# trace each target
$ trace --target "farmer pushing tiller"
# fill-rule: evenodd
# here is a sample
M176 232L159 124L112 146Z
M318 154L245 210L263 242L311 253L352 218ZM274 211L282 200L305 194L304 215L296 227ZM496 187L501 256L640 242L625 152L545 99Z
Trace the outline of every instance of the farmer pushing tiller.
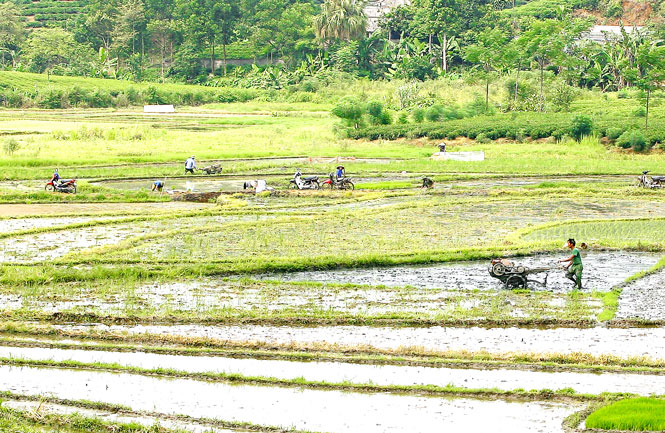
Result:
M576 244L574 239L569 239L566 246L572 250L572 256L557 261L555 265L531 268L515 264L511 261L507 259L493 259L489 266L489 272L491 276L500 280L508 289L527 288L529 282L536 283L544 287L547 283L548 271L556 269L562 269L560 263L569 263L562 268L566 271L566 277L575 283L575 289L581 289L582 265L580 252L575 246ZM539 273L545 273L545 277L543 281L532 280L527 277L534 275ZM582 243L581 248L586 249L586 244Z

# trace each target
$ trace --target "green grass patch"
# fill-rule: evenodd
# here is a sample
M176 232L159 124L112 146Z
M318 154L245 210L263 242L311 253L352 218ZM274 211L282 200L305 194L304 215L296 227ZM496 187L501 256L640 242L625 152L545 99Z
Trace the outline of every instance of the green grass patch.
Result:
M647 398L636 398L618 401L595 411L586 419L586 427L591 428L609 430L638 431L640 432L653 431L661 431L665 430L665 399Z
M356 189L375 190L382 190L399 189L410 188L414 187L414 183L407 181L389 181L385 182L373 182L359 183L355 185Z

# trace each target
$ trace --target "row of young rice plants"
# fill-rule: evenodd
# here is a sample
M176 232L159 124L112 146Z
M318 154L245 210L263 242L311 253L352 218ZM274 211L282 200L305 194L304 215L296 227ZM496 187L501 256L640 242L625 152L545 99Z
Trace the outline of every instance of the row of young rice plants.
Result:
M590 221L586 222L568 222L564 224L556 224L551 226L533 230L523 236L523 240L534 241L545 240L555 238L573 237L577 239L582 239L586 242L595 242L608 246L648 246L657 247L665 245L665 220L659 219L639 219L633 220Z

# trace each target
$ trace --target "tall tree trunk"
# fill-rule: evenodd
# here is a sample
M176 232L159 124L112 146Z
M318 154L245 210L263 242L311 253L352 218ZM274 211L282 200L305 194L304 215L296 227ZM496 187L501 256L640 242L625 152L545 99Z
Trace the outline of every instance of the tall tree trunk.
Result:
M227 74L227 58L226 45L226 41L223 41L223 60L224 72L224 76L228 75Z
M162 82L164 81L166 56L166 44L164 40L160 45L161 66L161 78Z
M539 111L543 112L544 106L544 61L539 61L540 67L540 73L541 71L540 78L540 104Z
M649 131L648 130L649 109L650 105L650 96L651 90L647 88L646 108L645 123L645 132Z
M521 64L518 62L516 73L515 87L514 94L514 106L517 107L518 98L519 82L519 75Z
M215 45L214 38L212 38L211 43L211 72L214 77L215 69Z
M446 74L447 72L448 65L447 62L448 40L446 34L443 35L442 50L442 69L443 69Z
M485 110L486 114L488 112L489 104L489 84L490 80L489 76L489 72L487 72L486 83L486 101Z

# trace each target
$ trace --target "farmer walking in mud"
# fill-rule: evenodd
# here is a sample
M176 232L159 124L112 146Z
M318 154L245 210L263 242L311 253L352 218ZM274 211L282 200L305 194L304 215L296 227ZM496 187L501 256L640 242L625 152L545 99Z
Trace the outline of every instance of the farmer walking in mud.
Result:
M574 282L576 289L581 290L582 288L582 278L583 266L580 251L576 247L576 242L573 238L567 240L567 247L573 251L571 251L572 255L565 259L559 260L560 264L561 263L569 262L565 269L567 270L566 275L567 278Z

